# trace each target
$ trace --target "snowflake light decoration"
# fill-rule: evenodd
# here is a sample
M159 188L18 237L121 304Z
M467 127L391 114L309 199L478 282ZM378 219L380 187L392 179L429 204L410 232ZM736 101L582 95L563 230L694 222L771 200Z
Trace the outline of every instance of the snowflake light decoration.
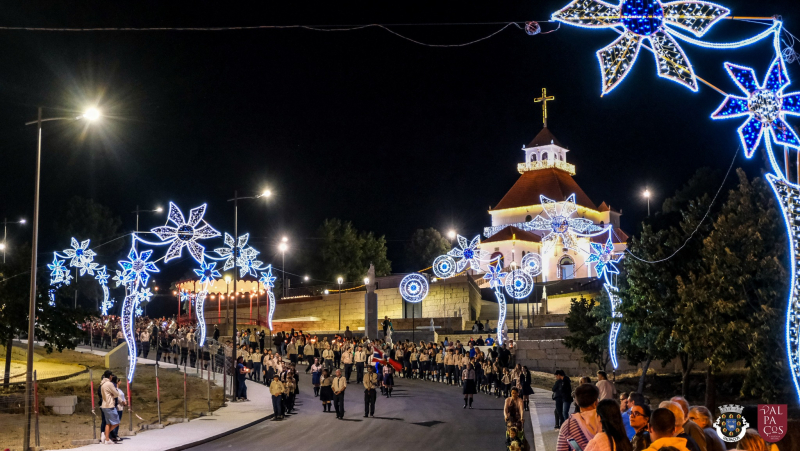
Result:
M135 309L135 313L136 317L141 317L143 313L143 311L141 307L136 307Z
M255 249L247 245L249 238L249 233L247 233L238 237L238 246L231 234L225 233L224 236L224 243L228 247L218 248L213 251L222 257L227 257L223 267L223 271L226 271L232 268L236 265L240 266L248 259L252 259L259 253ZM234 248L238 249L238 255L234 256Z
M104 266L97 270L97 274L95 278L101 286L106 286L108 282L109 275L108 275L106 266Z
M47 265L51 272L51 281L50 285L54 285L61 284L69 285L70 281L72 278L67 269L64 265L64 260L59 260L57 255L55 255L52 263Z
M66 249L62 252L66 255L66 257L71 259L70 266L73 267L81 268L85 265L91 263L96 255L95 252L88 248L90 242L89 238L79 243L74 237L71 240L71 248Z
M168 217L177 227L163 226L151 229L163 242L172 242L164 258L165 263L181 255L183 247L187 247L191 255L198 263L203 261L203 256L205 248L196 241L219 236L221 234L202 219L208 205L204 204L190 210L189 221L185 220L184 215L174 203L170 202ZM203 225L199 226L202 220Z
M590 244L591 248L591 252L586 261L588 263L596 263L595 269L597 273L598 277L604 277L607 279L608 274L619 274L619 271L615 265L621 259L620 255L616 257L613 255L614 247L610 236L604 245L592 242Z
M82 265L84 266L79 267L79 271L81 276L86 275L86 274L94 276L95 272L98 268L99 264L98 263L90 262L86 262Z
M101 312L102 316L107 316L109 311L113 306L114 304L114 300L112 299L110 300L106 299L102 302L101 307Z
M137 306L143 302L149 302L151 298L155 295L151 292L150 288L142 288L137 294L136 300L136 304Z
M239 270L240 278L248 274L254 277L258 277L258 271L262 269L263 262L254 259L254 256L243 257L239 260Z
M261 272L261 277L259 278L259 282L263 283L267 290L274 288L275 282L277 278L272 275L272 266L268 264L266 272Z
M136 248L132 247L128 255L128 261L119 261L119 265L124 269L126 283L134 283L142 286L146 285L150 277L150 272L156 273L160 271L153 262L148 261L154 251L150 250L143 251L141 254L137 253Z
M542 243L549 246L553 244L560 239L565 248L576 249L576 233L586 233L601 230L598 226L594 225L591 220L583 218L570 218L577 210L577 206L575 202L575 194L571 194L565 202L557 202L540 194L540 200L547 218L538 215L533 220L526 224L526 229L538 230L549 232L542 239Z
M206 263L202 260L200 269L194 269L194 271L200 278L200 283L213 283L215 279L221 278L221 273L215 269L216 262Z
M683 51L673 36L684 37L667 26L679 27L701 38L718 21L730 13L728 9L712 3L701 1L679 1L663 3L658 0L621 0L617 6L598 0L575 0L551 16L553 20L576 26L588 28L609 28L620 27L624 30L619 38L596 53L603 74L602 85L603 94L610 92L622 82L632 68L645 41L649 41L655 58L658 76L680 83L693 91L698 91L697 81L692 67Z
M456 262L456 267L455 272L461 272L469 265L470 269L480 270L480 261L487 252L478 249L480 242L480 235L474 237L472 241L468 242L466 238L465 238L458 234L457 238L460 248L455 248L448 252L447 255L454 258L462 258Z
M508 273L502 272L502 265L498 257L492 261L495 262L489 264L487 273L483 277L483 279L488 280L491 288L498 288L503 286L503 280Z
M764 140L768 150L771 148L770 139L780 145L800 149L800 140L792 128L785 121L785 115L800 115L800 92L786 94L782 92L790 83L783 59L779 56L772 62L762 85L757 82L754 69L725 62L726 70L746 97L728 95L720 106L712 115L712 119L725 119L739 117L748 117L738 131L747 158L751 158L765 133L770 134ZM780 173L779 168L775 167L776 172Z
M128 271L122 271L116 270L115 273L116 275L112 278L116 283L116 288L123 286L127 284L128 275Z

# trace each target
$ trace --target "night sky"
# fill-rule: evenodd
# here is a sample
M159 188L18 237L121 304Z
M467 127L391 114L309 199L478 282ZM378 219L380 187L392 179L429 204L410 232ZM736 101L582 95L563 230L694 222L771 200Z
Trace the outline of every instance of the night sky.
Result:
M76 194L111 206L130 230L134 227L133 207L165 207L173 200L185 211L207 201L207 220L220 231L233 231L233 190L255 195L267 186L275 193L270 200L244 201L240 207L240 231L251 233L266 262L278 262L277 240L287 234L293 249L307 247L324 218L350 219L357 228L387 236L391 258L397 262L413 229L431 227L475 236L491 221L487 209L498 202L517 179L516 164L523 161L522 148L541 130L541 107L532 102L544 86L557 100L548 104L551 130L570 151L567 160L577 166L576 180L596 204L604 201L623 211L623 229L634 230L647 211L640 192L647 186L654 192L654 210L702 165L725 171L737 147L739 120L713 121L708 118L724 97L701 84L698 94L657 76L652 55L644 50L627 79L609 95L600 98L600 75L595 52L617 38L613 30L586 30L564 25L554 34L531 36L513 26L491 39L461 48L430 48L411 43L380 29L328 32L311 30L66 32L0 30L0 147L3 175L0 181L0 215L32 217L36 132L22 124L36 118L36 106L47 106L45 116L60 116L96 104L108 117L93 126L58 121L45 126L41 194L41 255L68 246L47 235L61 202ZM250 7L242 3L114 2L66 2L34 1L5 5L0 25L47 27L194 27L263 25L406 24L545 20L568 0L529 2L353 2L324 4L269 2ZM761 79L773 57L769 39L744 50L718 51L681 43L699 75L729 93L739 92L722 67L724 60L752 66ZM417 40L438 44L463 43L491 34L502 24L462 26L395 26L389 28ZM787 30L800 34L798 9L795 1L723 1L736 15L783 16ZM743 39L764 29L762 25L723 19L704 38L716 42ZM755 176L764 165L759 157L747 162L740 156L737 162ZM30 227L10 229L10 240L30 240ZM165 216L141 218L142 229L164 224ZM304 273L292 263L290 250L286 271ZM800 78L800 66L792 64L789 74ZM419 269L394 266L396 272ZM545 32L557 25L542 23ZM786 91L800 90L798 82Z

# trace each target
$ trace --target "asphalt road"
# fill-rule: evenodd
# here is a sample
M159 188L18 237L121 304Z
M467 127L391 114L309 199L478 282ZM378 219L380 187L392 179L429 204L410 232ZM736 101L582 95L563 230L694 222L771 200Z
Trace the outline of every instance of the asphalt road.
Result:
M269 449L292 450L357 450L378 449L382 451L403 450L504 450L505 428L503 420L503 399L484 394L476 394L472 409L463 409L463 398L460 387L431 382L395 378L396 385L391 399L378 395L374 417L364 418L363 388L352 381L345 393L345 420L337 420L334 412L324 414L320 400L314 397L309 375L301 374L300 393L297 403L298 412L282 421L267 421L220 439L192 448L196 451L228 449L235 450ZM526 437L532 437L531 424L526 412Z

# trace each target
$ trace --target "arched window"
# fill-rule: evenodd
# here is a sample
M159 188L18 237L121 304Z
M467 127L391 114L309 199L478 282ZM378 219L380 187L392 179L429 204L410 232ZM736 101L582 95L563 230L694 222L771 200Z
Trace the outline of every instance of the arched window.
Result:
M525 222L530 222L532 220L532 216L531 215L527 215L525 218Z
M543 161L547 161L548 157L548 156L547 152L542 152L540 160Z
M492 264L496 264L495 259L499 259L501 266L501 267L505 267L504 263L503 255L501 252L497 251L493 253L492 253L490 258L492 262Z
M563 280L570 279L574 278L574 270L575 268L573 259L567 255L564 255L559 261L559 268L560 278Z

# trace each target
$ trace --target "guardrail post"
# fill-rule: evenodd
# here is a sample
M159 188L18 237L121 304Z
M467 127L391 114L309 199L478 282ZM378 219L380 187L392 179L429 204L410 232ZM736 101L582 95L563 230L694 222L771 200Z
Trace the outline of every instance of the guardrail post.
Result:
M40 445L39 422L39 410L38 391L37 372L35 369L33 373L34 389L34 401L35 423L35 443L38 448Z
M158 371L159 366L156 363L155 370L156 387L157 397L157 401L158 423L162 424L161 414L160 401L160 389Z
M93 439L96 440L97 438L96 417L95 408L94 390L93 379L93 370L89 369L90 385L91 405L92 421Z
M187 375L185 371L184 374L184 418L188 423L188 407L187 402L188 404L187 395Z

